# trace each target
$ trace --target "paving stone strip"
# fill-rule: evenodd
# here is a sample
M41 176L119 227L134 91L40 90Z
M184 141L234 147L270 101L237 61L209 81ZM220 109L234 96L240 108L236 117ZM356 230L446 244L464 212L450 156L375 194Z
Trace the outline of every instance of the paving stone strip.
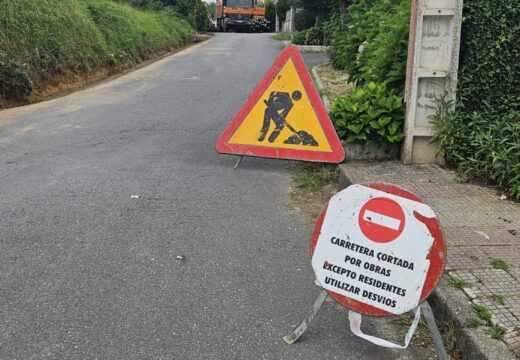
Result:
M502 198L496 189L478 185L457 182L454 173L434 165L407 166L397 162L352 162L341 165L341 170L347 178L347 182L358 183L383 182L396 184L413 192L434 209L438 216L444 231L448 252L446 271L448 278L465 281L462 289L472 303L484 305L491 314L491 323L506 328L504 340L510 350L520 357L520 204Z

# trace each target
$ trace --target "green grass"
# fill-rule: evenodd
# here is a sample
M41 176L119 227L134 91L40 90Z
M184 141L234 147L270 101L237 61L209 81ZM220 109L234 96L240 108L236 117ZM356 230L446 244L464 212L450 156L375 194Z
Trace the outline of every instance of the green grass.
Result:
M491 315L492 316L488 309L483 305L477 304L473 304L473 309L475 313L478 317L479 318L487 323L489 323L491 319Z
M506 271L508 270L509 266L506 262L500 259L492 259L490 263L495 269L500 269Z
M337 174L335 171L333 166L313 163L302 162L297 164L296 170L292 177L294 186L311 190L314 190L331 183L337 180Z
M185 39L189 38L193 31L187 21L162 13L140 11L130 6L109 0L1 0L0 8L0 96L9 100L20 100L47 83L54 76L89 73L105 67L116 68L129 67L162 51L181 45Z
M491 297L492 301L496 303L497 304L504 305L504 301L505 297L503 295L497 294L493 294L489 297Z
M283 41L291 40L292 38L292 37L291 33L284 32L280 32L273 36L272 37L274 40Z
M447 281L449 285L460 289L465 288L471 288L474 286L471 283L461 279L455 278L451 278Z
M506 329L498 325L494 325L489 328L489 333L492 338L498 340L503 340L506 330Z
M475 315L471 315L466 319L465 324L466 327L475 328L479 326L484 325L487 323L481 319L477 316Z

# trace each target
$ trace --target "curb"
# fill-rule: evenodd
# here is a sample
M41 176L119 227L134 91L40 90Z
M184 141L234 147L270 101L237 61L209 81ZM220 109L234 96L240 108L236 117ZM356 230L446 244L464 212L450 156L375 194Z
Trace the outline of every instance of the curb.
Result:
M300 52L327 52L327 51L329 47L328 46L312 45L298 45L294 44L289 40L283 40L282 42L286 45L292 44L293 45L297 47Z
M469 328L465 326L466 321L473 313L471 302L463 292L451 287L447 284L447 280L444 275L438 286L428 299L435 313L437 322L443 322L454 328L455 335L457 346L462 353L464 359L479 360L512 360L516 359L513 353L509 350L504 342L491 339L488 334L484 332L483 328ZM361 182L348 174L348 164L345 163L338 166L339 177L338 181L339 189L341 190L349 186Z
M327 52L328 48L328 46L312 45L296 45L297 48L302 52Z
M321 64L320 64L313 67L311 71L312 74L316 84L316 86L320 92L324 92L325 91L325 87L322 80L318 73L318 68L322 66L330 64L329 62ZM326 94L325 96L320 94L321 97L325 107L328 113L329 112L330 114L330 106L331 104L329 99Z

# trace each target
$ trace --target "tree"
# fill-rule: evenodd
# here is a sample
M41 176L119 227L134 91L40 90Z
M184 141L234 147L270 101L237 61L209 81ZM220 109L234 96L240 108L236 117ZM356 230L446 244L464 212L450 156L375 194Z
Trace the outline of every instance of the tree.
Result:
M316 26L323 20L327 18L332 8L338 4L337 0L299 0L303 8L307 11L315 15L316 19Z
M276 18L276 5L273 1L269 0L266 0L266 13L265 18L269 21L270 27L270 31L274 31L275 30Z
M210 2L212 3L206 3L207 11L209 15L214 20L215 20L216 14L216 3L214 2Z
M288 11L292 8L290 7L296 2L293 0L277 0L276 5L276 13L281 21L285 21L286 13Z
M202 0L118 0L121 2L127 3L139 8L156 11L165 10L170 10L182 17L188 20L193 27L199 30L206 30L208 23L208 10L205 4Z

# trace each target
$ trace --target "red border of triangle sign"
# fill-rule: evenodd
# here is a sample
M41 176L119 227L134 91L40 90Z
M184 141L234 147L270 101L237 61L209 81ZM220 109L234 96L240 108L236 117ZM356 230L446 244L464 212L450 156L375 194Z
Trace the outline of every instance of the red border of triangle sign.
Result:
M320 162L339 163L343 161L345 157L345 152L326 110L299 51L294 45L289 45L282 52L276 61L236 115L217 141L216 145L216 149L219 153L228 154L274 158L279 159L287 159ZM294 149L280 148L275 145L269 146L261 146L229 143L229 141L256 104L260 101L263 95L289 59L292 59L298 74L306 92L327 140L331 148L330 152L301 149Z

